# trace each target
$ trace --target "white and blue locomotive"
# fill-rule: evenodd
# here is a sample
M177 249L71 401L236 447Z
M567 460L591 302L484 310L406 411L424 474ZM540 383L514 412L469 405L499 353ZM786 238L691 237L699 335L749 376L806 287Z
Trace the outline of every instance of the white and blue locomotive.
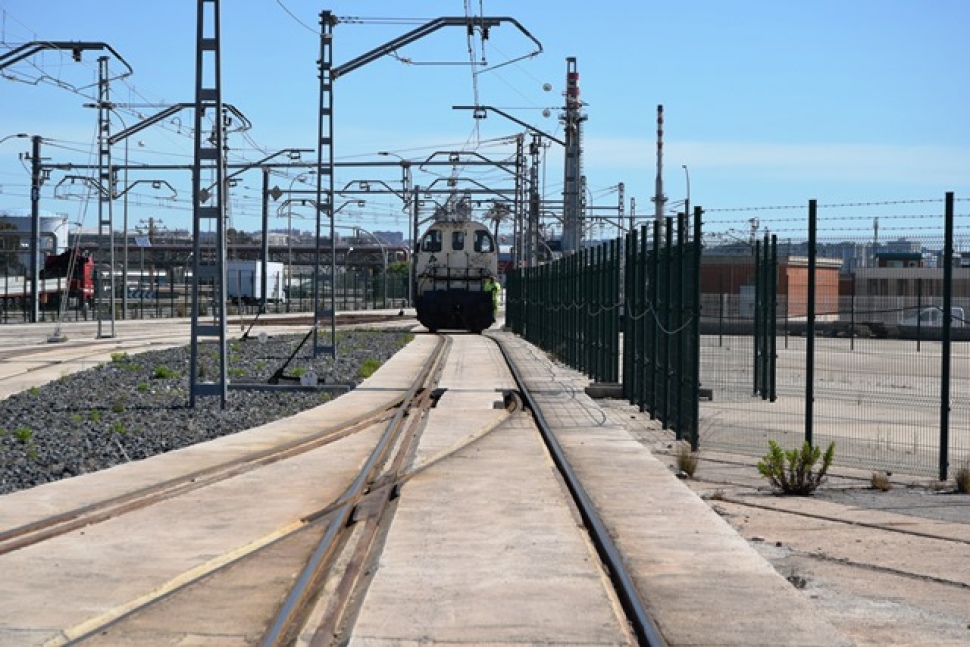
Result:
M470 220L439 220L430 225L420 240L415 259L416 285L416 309L419 322L432 332L444 329L464 330L479 333L492 325L495 320L492 294L489 290L488 281L498 282L498 248L492 235L483 224Z

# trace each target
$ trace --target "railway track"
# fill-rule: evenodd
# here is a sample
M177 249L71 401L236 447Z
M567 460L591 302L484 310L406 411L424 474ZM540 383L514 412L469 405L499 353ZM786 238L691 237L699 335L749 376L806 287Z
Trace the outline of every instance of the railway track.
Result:
M126 513L146 508L158 502L187 494L191 492L243 474L269 464L299 455L337 441L349 435L390 418L394 409L384 409L359 416L349 423L323 429L318 432L228 461L190 472L171 479L35 521L18 527L0 531L0 555L45 541L90 525L116 518Z
M495 434L520 435L534 420L525 405L529 399L523 383L499 389L493 413L481 412L459 430L448 430L445 442L433 439L426 448L421 442L430 416L450 415L438 409L443 397L487 397L491 377L480 388L455 387L449 383L463 358L449 351L453 338L440 336L417 378L393 404L356 416L346 424L326 426L293 441L261 446L259 450L110 498L73 509L0 533L0 559L24 569L78 541L110 552L108 537L128 536L132 554L141 554L145 526L161 528L177 519L185 531L165 540L184 543L149 560L184 562L183 552L205 552L206 560L193 559L146 584L138 568L110 575L122 593L110 596L111 604L92 605L98 612L77 613L45 645L159 644L193 636L234 635L247 645L337 644L355 635L382 550L400 502L407 499L408 483L433 481L437 487L452 487L436 473L458 456L471 455ZM590 540L606 563L601 578L616 587L606 593L610 607L627 611L614 619L622 642L658 645L663 641L642 627L638 601L628 599L622 581L628 579L621 560L609 562L610 547L593 527ZM252 487L263 490L260 507L275 499L288 513L274 516L228 543L204 537L207 528L241 523L227 518L253 497ZM573 501L565 509L578 505L579 517L594 527L596 515L571 482ZM493 344L487 337L465 335L462 343ZM307 482L307 474L325 475L322 483ZM575 480L565 465L565 482ZM63 558L69 571L72 557Z
M200 599L227 601L233 597L229 591L241 586L239 578L257 577L260 583L262 610L250 616L258 620L237 619L246 627L246 635L256 635L263 625L279 628L289 634L294 621L302 616L310 588L320 575L316 570L308 578L298 577L291 596L296 598L280 607L278 622L271 619L291 572L305 562L308 569L322 569L326 560L312 558L319 553L324 557L344 542L340 532L360 504L373 505L375 491L387 491L386 487L374 484L375 472L384 464L388 451L404 433L414 434L423 409L432 405L429 387L437 377L448 347L442 342L405 395L391 406L364 413L339 426L334 426L230 460L137 490L0 533L0 554L32 549L40 550L70 533L96 532L99 525L124 525L135 516L152 513L152 508L192 497L235 481L245 480L272 465L281 466L312 453L328 452L338 442L357 434L370 436L363 445L375 444L363 468L344 492L316 508L311 504L320 498L310 497L297 519L172 578L147 594L141 594L66 629L45 644L114 644L157 640L156 630L143 628L160 617L173 624L173 617L185 618L184 610L198 607ZM181 622L174 621L180 632L206 631ZM400 448L390 468L400 473L403 458ZM322 539L324 548L312 549Z

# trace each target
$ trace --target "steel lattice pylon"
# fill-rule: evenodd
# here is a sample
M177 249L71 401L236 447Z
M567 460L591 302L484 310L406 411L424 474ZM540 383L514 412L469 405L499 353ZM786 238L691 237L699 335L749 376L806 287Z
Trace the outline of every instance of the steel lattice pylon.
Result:
M226 313L226 214L223 104L221 90L220 39L220 0L199 0L198 7L194 148L194 165L192 183L193 217L193 265L191 312L190 387L190 406L194 408L197 395L219 395L222 408L226 405L228 386L227 374ZM201 322L200 283L201 278L200 267L203 263L203 225L215 223L214 250L206 246L205 252L214 252L209 259L215 263L215 269L211 295L212 323ZM206 338L217 340L219 372L215 382L200 382L199 341ZM213 123L210 137L206 137L203 125L206 114L211 116ZM209 188L203 188L203 174L215 179Z

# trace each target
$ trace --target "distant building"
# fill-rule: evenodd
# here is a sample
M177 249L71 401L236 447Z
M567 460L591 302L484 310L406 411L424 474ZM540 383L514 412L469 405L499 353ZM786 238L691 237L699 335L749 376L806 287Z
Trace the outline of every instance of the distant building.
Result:
M374 235L386 243L393 245L401 245L404 241L404 236L402 232L396 231L375 231Z
M701 295L706 300L705 313L710 317L714 311L719 311L719 306L711 306L711 299L718 301L727 297L738 304L738 314L743 317L752 317L754 313L755 263L750 248L746 246L736 248L732 246L724 253L718 253L719 248L702 253L701 272ZM779 314L792 318L805 317L807 313L808 257L783 255L779 249L776 293L779 300ZM818 258L816 262L816 313L821 317L827 317L829 313L838 312L839 287L839 277L843 260L838 258Z
M31 226L32 218L27 216L8 214L0 214L0 248L4 253L15 254L17 263L26 268L30 266L31 236ZM40 246L38 257L39 266L42 266L47 255L59 253L67 249L70 223L67 216L48 213L40 215L39 224Z

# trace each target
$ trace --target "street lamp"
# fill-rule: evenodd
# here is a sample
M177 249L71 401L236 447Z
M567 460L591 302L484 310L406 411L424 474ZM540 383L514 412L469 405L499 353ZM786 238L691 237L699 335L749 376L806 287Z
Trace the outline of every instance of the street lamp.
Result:
M355 227L358 231L363 232L371 236L378 244L381 250L383 265L383 274L382 278L383 288L382 307L387 308L387 282L388 278L387 273L388 266L387 251L383 241L373 233L361 227Z
M388 151L379 151L377 155L384 156L392 156L397 158L400 162L402 170L402 199L404 203L402 210L406 210L409 206L411 192L412 180L411 166L412 162L395 153Z
M277 210L278 216L282 217L283 209L287 208L288 226L288 265L292 265L292 204L296 204L304 206L313 206L318 212L321 211L321 206L316 200L307 198L296 199L288 198L281 203ZM353 204L362 207L366 204L366 200L361 199L357 200L348 200L332 211L332 215L334 216L346 207ZM296 176L290 185L290 190L297 179L302 176ZM315 173L315 171L311 171L303 175ZM317 238L319 238L319 231L317 231Z
M287 295L291 293L292 264L292 200L287 200L288 210L287 245ZM310 176L316 174L316 170L312 170L295 176L291 181L288 188L288 194L292 195L294 184L298 181L304 181ZM286 310L289 313L290 303L290 299L287 297Z
M387 286L388 260L387 251L383 240L370 231L358 226L337 226L338 228L344 228L353 229L359 238L359 233L362 232L368 235L376 241L381 251L383 270L383 286L382 307L387 308ZM347 263L347 259L352 251L354 251L354 247L350 246L345 256L345 266ZM364 206L359 203L364 201L359 201L357 206ZM350 203L345 203L343 206Z
M0 138L0 144L10 139L17 138L30 138L30 135L26 133L19 133L10 135Z
M414 278L413 274L414 262L414 256L417 250L419 232L417 196L418 192L414 189L411 168L412 162L395 153L388 151L378 151L379 155L396 157L400 162L402 170L402 185L404 197L404 205L402 209L408 211L410 222L409 238L411 238L409 259L408 298L408 306L413 306L413 288Z

